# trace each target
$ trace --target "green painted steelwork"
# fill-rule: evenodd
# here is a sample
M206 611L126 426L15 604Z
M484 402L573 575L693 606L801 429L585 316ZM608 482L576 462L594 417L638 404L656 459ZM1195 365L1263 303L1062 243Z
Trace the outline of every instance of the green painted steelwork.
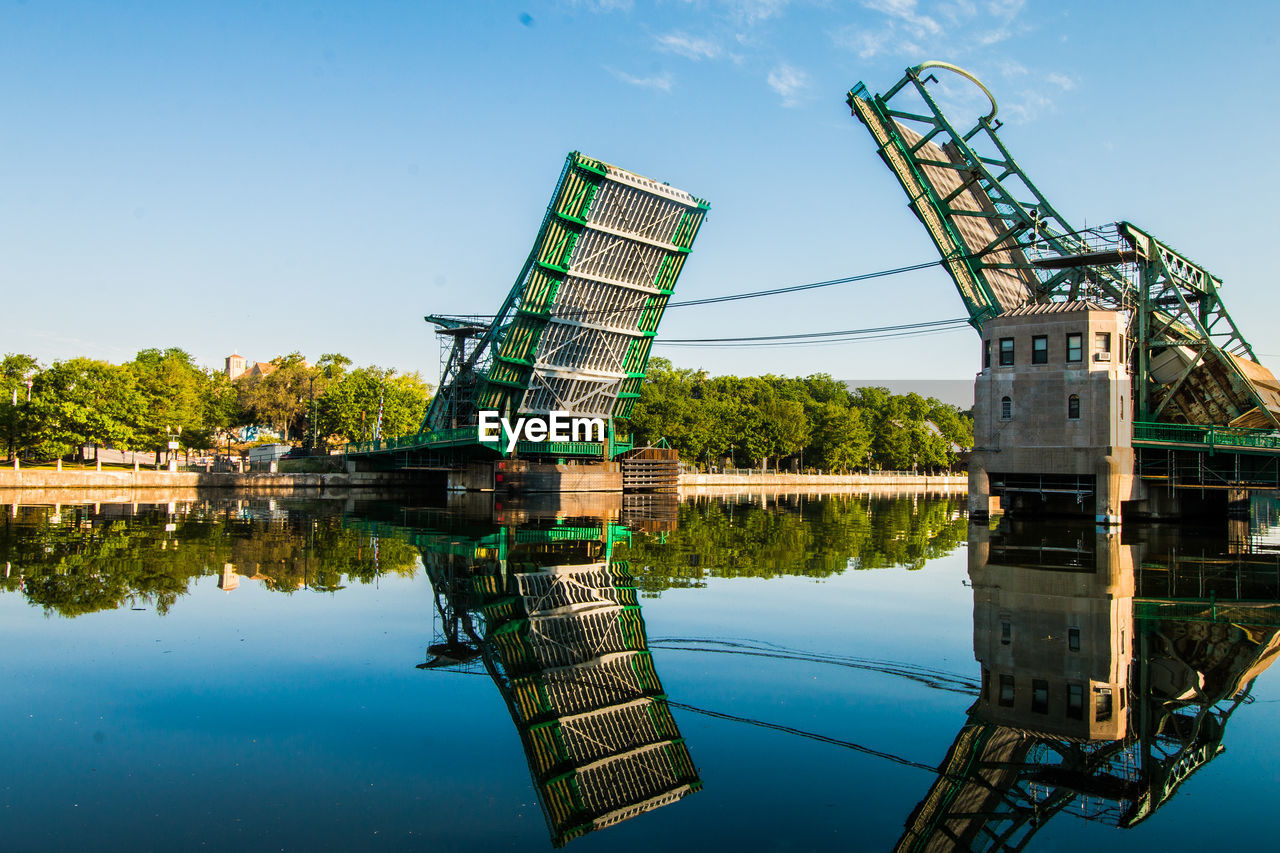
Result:
M1244 449L1274 452L1280 452L1280 432L1268 429L1257 429L1148 422L1135 422L1133 426L1133 440L1135 444L1165 444L1188 445L1211 452L1218 448L1234 450Z
M1088 299L1103 308L1127 312L1131 322L1123 354L1134 375L1134 398L1139 419L1207 425L1280 426L1280 384L1258 360L1219 298L1220 279L1129 222L1080 231L1064 219L1019 166L997 134L1000 123L994 98L973 74L945 63L930 62L907 69L904 77L882 95L874 94L861 82L848 93L847 104L875 139L877 150L907 194L910 207L925 226L965 304L973 327L980 331L986 320L1027 304ZM944 114L927 85L937 81L930 68L956 72L980 86L991 100L991 111L966 130L959 129Z
M515 452L525 455L613 457L628 445L613 422L628 421L647 371L653 338L709 206L706 201L574 151L568 155L532 249L516 281L492 322L477 324L465 318L427 317L455 340L441 386L425 418L415 447L434 447L444 432L468 426L474 435L479 412L489 410L512 418L558 411L606 419L609 435L590 450L521 441ZM494 452L474 441L472 450Z

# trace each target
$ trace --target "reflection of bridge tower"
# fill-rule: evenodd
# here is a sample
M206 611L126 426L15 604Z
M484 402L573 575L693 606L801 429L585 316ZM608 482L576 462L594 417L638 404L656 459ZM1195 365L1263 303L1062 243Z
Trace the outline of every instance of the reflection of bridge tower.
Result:
M1133 577L1132 548L1120 544L1119 535L1084 530L1076 537L1069 530L1062 541L993 545L986 549L977 541L971 547L971 557L987 557L969 564L974 593L974 651L983 668L983 690L976 709L987 721L1089 741L1122 737L1127 723L1126 691L1131 660Z
M612 560L613 543L630 536L625 527L597 519L558 519L559 523L532 523L472 528L464 538L455 533L421 541L444 624L444 638L431 646L432 657L422 668L452 667L478 656L504 696L523 743L531 775L556 846L677 800L702 786L671 713L653 664L635 587L627 563Z
M1011 525L998 536L981 527L971 527L970 570L975 599L975 654L983 668L983 690L938 771L940 776L909 818L897 850L1020 850L1047 820L1062 811L1123 827L1135 826L1165 804L1183 781L1220 752L1227 719L1247 697L1254 678L1272 662L1280 646L1280 604L1236 606L1202 602L1134 598L1138 545L1122 544L1116 534L1096 535L1093 527L1063 531L1055 541ZM1142 573L1177 574L1175 562L1160 564L1147 553Z

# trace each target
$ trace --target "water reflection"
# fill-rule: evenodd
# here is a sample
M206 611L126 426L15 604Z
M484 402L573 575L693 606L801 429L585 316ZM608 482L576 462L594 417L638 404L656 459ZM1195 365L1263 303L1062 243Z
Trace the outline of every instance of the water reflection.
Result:
M825 578L848 571L900 567L919 570L931 559L950 553L964 542L967 526L961 498L887 497L864 495L835 495L816 498L809 496L714 498L695 498L678 504L678 525L669 535L638 537L623 552L633 562L642 592L655 594L667 588L704 587L708 578L773 578L791 576Z
M1262 537L1236 534L1224 539L1155 528L1131 532L1128 538L1103 529L1034 526L1003 522L994 532L979 526L970 527L969 574L974 600L974 655L981 666L982 690L938 771L938 779L910 817L896 850L1020 850L1037 830L1061 811L1128 829L1146 819L1169 801L1183 782L1220 753L1227 721L1249 699L1254 679L1274 662L1280 643L1280 556Z
M317 592L331 594L393 574L426 574L434 594L433 633L420 669L472 672L492 679L518 732L553 844L559 844L684 798L703 784L671 710L881 755L870 747L762 719L668 700L655 666L640 600L674 586L704 586L713 578L794 576L823 579L846 571L903 565L915 569L964 540L965 524L959 501L948 499L858 497L673 501L666 495L641 500L563 495L557 502L494 505L491 497L454 495L446 506L425 507L406 502L192 500L161 504L74 505L6 507L0 525L0 562L6 569L1 587L52 614L69 617L118 608L152 609L167 615L196 589L238 596L253 588L284 596ZM670 637L653 645L669 650L815 662L898 676L949 690L971 692L977 684L934 668L715 638Z
M615 547L630 540L630 529L602 514L566 516L558 501L548 505L498 510L492 518L415 512L401 520L420 549L434 591L438 619L436 633L420 668L457 670L480 664L499 689L521 738L532 779L555 846L671 803L700 789L701 781L671 713L650 652L634 580L628 562L614 558ZM592 507L571 507L578 514Z
M333 592L352 582L372 582L383 573L413 575L419 559L411 543L399 540L381 541L342 523L342 505L334 502L218 501L205 500L159 504L46 505L6 506L0 525L0 589L22 593L28 601L52 614L70 617L124 607L151 608L166 614L197 578L217 574L222 590L235 590L245 578L282 593L310 590Z
M422 559L438 559L438 542L417 536L414 523L453 526L504 524L548 516L548 509L514 504L493 506L490 495L452 495L447 505L420 509L414 501L193 499L166 503L0 505L0 591L21 592L32 604L64 617L139 605L167 613L199 577L218 576L220 588L231 592L248 579L276 592L335 592L352 583L372 583L387 573L412 577ZM914 570L963 543L966 525L960 499L856 496L674 500L674 496L562 495L550 516L607 518L638 534L617 544L619 559L629 561L638 591L652 595L668 588L704 586L708 578L801 576L821 579L852 570L905 566Z

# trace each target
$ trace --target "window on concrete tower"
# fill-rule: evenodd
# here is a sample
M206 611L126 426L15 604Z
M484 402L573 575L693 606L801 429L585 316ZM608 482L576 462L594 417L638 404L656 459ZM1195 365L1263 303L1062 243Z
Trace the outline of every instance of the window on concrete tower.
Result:
M1014 705L1015 687L1014 679L1012 675L1005 675L1003 674L999 676L999 693L998 702L1000 706L1010 707Z
M1067 684L1067 716L1072 719L1083 719L1084 701L1084 693L1082 684Z
M1032 364L1048 364L1048 340L1047 336L1033 336L1032 341Z
M1112 690L1109 688L1094 688L1095 700L1095 720L1100 722L1110 720L1112 716Z
M983 369L989 368L991 365L991 344L990 340L983 340L983 348L982 365Z
M1011 366L1015 364L1015 359L1014 338L1001 338L999 341L999 362L1000 366Z
M1068 397L1068 411L1067 418L1077 421L1080 417L1080 399L1078 395L1073 394Z
M1012 418L1012 401L1010 397L1006 396L1001 399L1001 419L1008 420Z
M1066 335L1066 361L1069 363L1081 362L1083 353L1083 336L1079 333L1071 333Z
M1031 710L1036 713L1044 714L1048 713L1049 700L1048 681L1040 679L1033 679L1032 684L1032 705Z

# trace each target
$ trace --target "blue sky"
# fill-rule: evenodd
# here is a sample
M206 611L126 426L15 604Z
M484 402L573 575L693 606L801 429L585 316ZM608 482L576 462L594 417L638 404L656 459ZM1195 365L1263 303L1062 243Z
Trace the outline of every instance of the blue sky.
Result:
M1045 195L1077 226L1128 218L1223 277L1228 307L1265 361L1280 367L1274 276L1266 260L1276 226L1277 169L1252 157L1275 136L1277 4L1238 3L1184 10L1172 3L705 0L485 3L57 3L28 0L0 5L0 277L0 352L28 352L46 362L79 354L121 362L143 347L182 346L211 367L234 350L259 361L296 349L313 359L336 350L357 361L437 374L436 344L422 314L494 311L520 270L567 151L578 150L706 197L713 206L676 292L685 299L786 285L933 260L933 248L843 98L858 80L881 92L923 59L950 60L979 74L1001 102L1002 138ZM667 312L660 334L672 337L808 332L958 317L963 305L942 270L796 295ZM977 366L977 337L964 330L925 337L794 349L660 350L681 365L742 374L828 372L845 379L970 378ZM978 102L960 98L956 123L970 124Z

